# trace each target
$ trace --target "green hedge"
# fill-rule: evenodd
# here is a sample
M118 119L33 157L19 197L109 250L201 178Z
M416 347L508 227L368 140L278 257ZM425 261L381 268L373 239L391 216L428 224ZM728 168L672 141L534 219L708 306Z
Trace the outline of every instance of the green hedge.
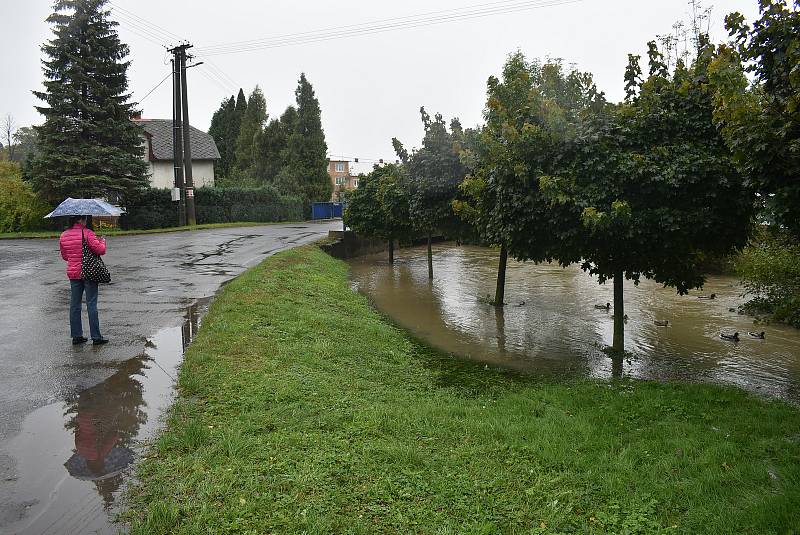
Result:
M266 186L258 188L225 188L203 187L195 190L196 215L197 224L240 222L273 222L303 219L302 201L294 197L282 196L272 187ZM120 225L125 229L147 229L177 226L177 204L172 202L169 189L150 189L126 207L127 213L120 218Z

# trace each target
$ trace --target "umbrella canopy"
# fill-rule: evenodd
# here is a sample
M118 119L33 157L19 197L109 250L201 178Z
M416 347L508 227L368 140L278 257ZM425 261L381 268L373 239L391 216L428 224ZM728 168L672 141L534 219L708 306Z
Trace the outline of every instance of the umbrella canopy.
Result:
M67 198L54 210L45 216L45 218L51 218L63 216L78 216L85 215L114 217L119 216L125 211L107 202L99 199L79 199Z
M72 477L83 480L101 480L106 479L118 474L128 466L134 459L134 454L132 450L126 447L122 447L116 446L111 449L107 455L103 458L102 462L93 464L82 455L78 453L73 454L70 458L64 465Z

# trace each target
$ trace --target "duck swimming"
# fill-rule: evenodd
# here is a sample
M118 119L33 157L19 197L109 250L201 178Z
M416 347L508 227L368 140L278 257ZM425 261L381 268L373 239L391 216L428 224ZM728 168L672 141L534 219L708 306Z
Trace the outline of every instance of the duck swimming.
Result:
M610 303L606 303L606 305L601 305L595 304L594 307L596 309L600 309L608 311L611 307Z
M765 339L765 332L763 331L759 332L761 333L751 332L747 333L752 337L758 339Z
M708 299L712 300L716 298L716 294L714 293L713 293L708 296L703 295L696 297L699 299Z
M731 341L738 342L740 341L738 332L733 333L735 334L720 333L720 335L719 335L721 339Z
M654 324L657 326L663 327L667 327L669 324L669 320L654 320Z

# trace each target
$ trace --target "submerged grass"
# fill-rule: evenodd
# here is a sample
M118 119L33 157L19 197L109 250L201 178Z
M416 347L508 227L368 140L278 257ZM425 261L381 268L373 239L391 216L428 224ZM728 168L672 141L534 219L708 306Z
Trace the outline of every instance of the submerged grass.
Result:
M180 394L164 430L139 468L140 483L130 490L130 510L125 514L134 534L185 533L794 533L800 529L800 410L784 403L757 399L738 390L706 385L664 384L624 380L548 383L451 359L417 343L370 308L365 298L349 290L346 265L311 246L276 255L229 284L216 299L184 361L179 380Z

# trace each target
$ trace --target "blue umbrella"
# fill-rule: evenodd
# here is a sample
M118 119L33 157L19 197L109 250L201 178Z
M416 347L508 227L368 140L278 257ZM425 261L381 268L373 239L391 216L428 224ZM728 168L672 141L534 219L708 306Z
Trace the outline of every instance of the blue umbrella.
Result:
M125 211L108 203L99 199L79 199L67 198L54 210L45 216L45 218L51 218L63 216L77 216L84 215L114 217L119 216Z

